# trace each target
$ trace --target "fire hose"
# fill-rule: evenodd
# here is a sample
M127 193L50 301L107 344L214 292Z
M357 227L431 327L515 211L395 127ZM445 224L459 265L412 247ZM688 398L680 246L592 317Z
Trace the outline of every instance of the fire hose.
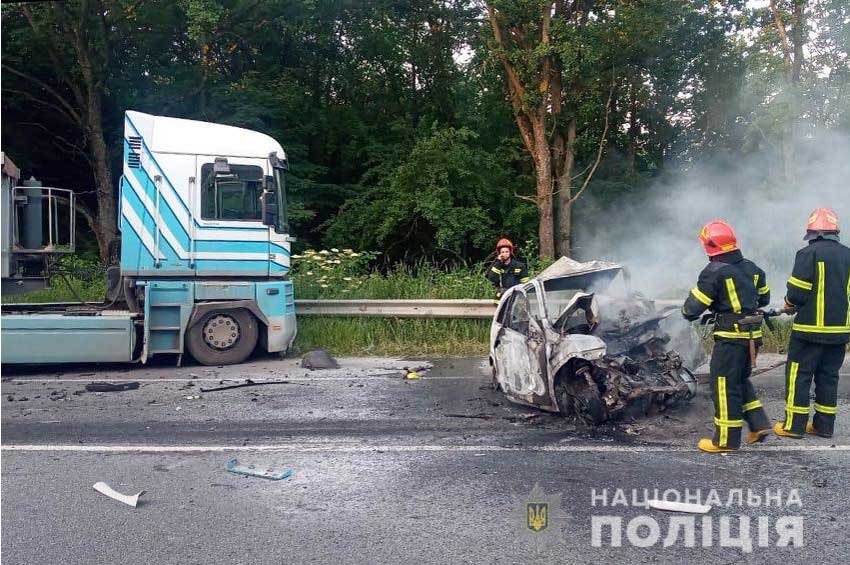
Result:
M771 309L758 309L753 313L743 317L735 322L741 327L746 328L749 334L749 341L748 339L751 367L755 367L758 353L755 340L754 333L761 327L762 321L772 332L774 328L771 318L788 313L787 311L782 309L773 308ZM703 315L699 324L705 326L704 339L717 323L717 318L718 314L713 312ZM786 364L787 360L753 372L752 376L774 369Z

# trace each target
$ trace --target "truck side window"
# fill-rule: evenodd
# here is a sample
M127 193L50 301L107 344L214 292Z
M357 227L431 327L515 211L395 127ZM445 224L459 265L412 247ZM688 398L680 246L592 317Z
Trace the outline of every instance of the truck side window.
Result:
M208 220L238 220L257 221L261 220L261 209L260 198L263 188L264 173L262 167L249 165L230 165L230 174L213 174L213 163L205 163L201 169L201 218Z

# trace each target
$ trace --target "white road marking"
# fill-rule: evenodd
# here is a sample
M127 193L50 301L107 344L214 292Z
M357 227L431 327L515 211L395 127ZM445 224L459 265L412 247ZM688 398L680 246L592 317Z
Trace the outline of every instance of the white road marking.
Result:
M176 445L172 446L138 445L75 445L53 444L13 444L0 446L1 451L30 452L159 453L197 453L267 451L299 452L368 453L380 452L399 453L438 452L468 452L477 454L487 452L532 452L555 453L635 453L658 452L698 453L697 448L681 446L620 446L606 445L602 446L586 445L518 446L478 445L370 445L311 442L307 443L290 443L246 446L242 445ZM777 445L743 449L740 453L729 456L737 457L765 452L850 452L850 445Z

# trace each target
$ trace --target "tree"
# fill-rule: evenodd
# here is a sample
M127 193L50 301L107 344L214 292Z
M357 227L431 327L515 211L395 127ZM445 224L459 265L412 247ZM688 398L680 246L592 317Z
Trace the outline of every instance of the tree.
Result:
M97 240L101 259L106 262L115 258L118 238L114 181L112 167L104 133L103 113L105 92L112 48L111 42L115 19L123 16L125 7L115 1L106 5L102 0L81 0L73 2L52 2L31 6L24 4L16 7L25 18L33 35L33 40L47 52L54 75L45 81L25 71L25 60L14 66L4 63L3 70L28 83L30 89L12 91L38 105L47 107L72 125L84 141L85 156L92 169L95 182L96 214L92 227Z
M573 192L573 173L576 161L576 148L579 113L583 94L591 89L592 81L611 83L603 78L608 73L588 72L598 54L585 48L585 40L592 38L587 28L594 2L590 0L513 2L507 0L487 2L487 13L494 40L492 52L503 68L510 102L521 138L533 161L536 179L535 203L539 217L538 233L540 258L554 257L556 253L571 255L572 219L572 205L586 189L599 163L607 134L609 104L599 103L605 114L605 125L596 158L588 168L583 183L577 192ZM557 239L555 229L555 209L553 197L558 194ZM604 14L595 14L604 19Z
M800 102L799 97L799 89L804 59L803 49L807 34L805 7L807 0L791 0L790 15L783 13L777 4L777 0L770 0L769 6L780 42L786 86L790 91L787 95L789 99L789 112L787 124L783 129L781 144L785 179L790 184L794 184L796 180L795 146L797 134ZM791 29L789 34L786 24L786 19L791 21Z

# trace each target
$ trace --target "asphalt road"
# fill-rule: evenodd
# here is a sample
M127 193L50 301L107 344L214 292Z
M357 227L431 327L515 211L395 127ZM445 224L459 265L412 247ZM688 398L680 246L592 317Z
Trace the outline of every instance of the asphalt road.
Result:
M832 440L809 437L798 441L776 438L726 457L696 452L696 440L710 433L710 405L705 386L692 404L631 424L589 430L558 417L511 404L488 387L489 374L481 359L437 360L419 381L403 381L401 368L424 363L384 359L341 359L342 369L309 372L296 362L268 357L236 367L113 366L2 367L2 558L5 563L208 563L595 562L847 562L845 515L850 499L845 477L850 459L850 420L847 409L850 367L845 366L840 390L838 431ZM610 505L619 488L631 504L633 488L642 502L644 489L695 494L698 488L704 502L713 488L722 503L712 502L713 532L707 535L702 516L696 518L695 543L686 544L684 531L670 525L671 514L632 505L601 506L603 496ZM783 378L779 369L755 378L770 416L782 416ZM279 481L228 474L224 464L235 456L240 462L293 470L292 477ZM742 516L752 520L750 553L720 539L719 522L726 517L737 529ZM613 548L606 529L598 548L592 544L592 522L606 515L622 519L622 546ZM730 489L749 489L756 495L782 492L782 504L751 506L729 503ZM802 547L777 547L776 521L794 517L802 527ZM127 494L146 490L135 510L91 489L100 480ZM88 382L140 381L139 390L107 393L82 392ZM527 503L548 502L548 524L539 534L528 528ZM626 526L634 519L659 523L660 539L647 547L636 547L652 533L650 525L630 539ZM200 390L245 381L285 380L289 382L206 393ZM769 534L760 545L756 524L760 517L769 524ZM785 505L792 490L799 494L799 504Z

